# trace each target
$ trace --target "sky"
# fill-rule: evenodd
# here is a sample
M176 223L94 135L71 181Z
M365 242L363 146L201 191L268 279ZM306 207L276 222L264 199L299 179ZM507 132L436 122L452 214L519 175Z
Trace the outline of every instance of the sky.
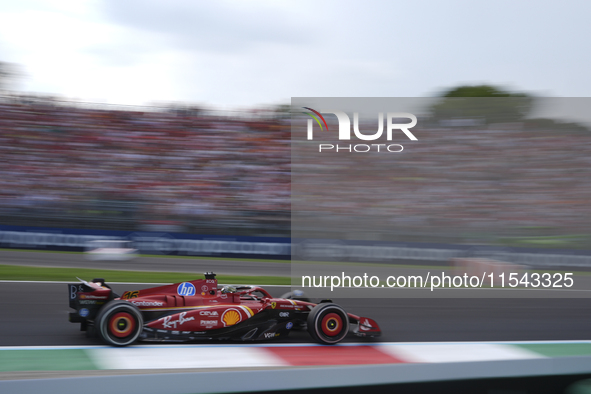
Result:
M588 76L591 54L589 49L591 2L586 0L532 1L417 0L401 2L333 0L319 1L301 1L89 0L20 0L0 3L0 61L19 64L23 75L13 88L21 91L47 93L81 101L136 105L147 105L173 101L187 102L221 108L238 108L289 103L291 97L422 97L436 95L453 86L485 83L542 96L591 97L591 80Z

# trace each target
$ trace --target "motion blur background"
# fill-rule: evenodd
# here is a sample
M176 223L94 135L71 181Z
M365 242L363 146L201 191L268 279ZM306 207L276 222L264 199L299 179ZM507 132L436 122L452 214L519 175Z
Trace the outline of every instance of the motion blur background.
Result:
M144 256L173 253L166 239L181 242L175 253L219 257L290 258L289 237L326 238L357 250L387 249L404 255L380 260L422 272L436 266L454 268L449 257L463 256L473 244L499 249L536 248L528 258L537 264L546 253L544 269L556 263L556 249L565 253L563 269L575 259L581 272L591 267L591 140L589 47L591 3L585 0L487 1L464 0L395 2L373 0L279 1L268 0L199 2L190 0L22 0L0 3L0 247L80 250L89 237L125 237L148 240L141 256L129 262L92 262L77 254L0 250L2 264L70 268L68 279L104 268L143 271L177 271L183 274L208 271L255 280L267 275L284 280L295 264L252 260L190 259ZM382 341L559 341L588 339L591 325L588 299L574 300L566 288L562 299L554 299L554 289L538 300L439 299L443 289L428 299L338 299L346 310L376 318L383 330ZM416 141L401 140L405 152L375 156L342 152L321 156L292 156L306 134L292 135L292 116L305 128L301 107L291 108L291 98L416 98L416 107L386 109L417 114ZM4 346L88 346L88 339L67 321L67 302L63 283L2 283L0 334ZM478 343L472 352L444 346L443 350L428 347L424 354L454 362L440 380L471 368L489 356ZM519 373L492 349L493 365L481 364L482 377ZM571 363L588 375L588 343L570 343L572 356L587 354ZM327 363L374 362L374 356L348 356L331 356ZM12 374L15 357L5 347L0 370ZM248 390L257 381L272 381L274 375L260 370L262 379L234 379ZM37 378L36 354L24 358L22 370ZM588 271L575 278L586 297L591 287ZM525 360L526 371L553 373L551 361L541 369ZM444 257L413 258L430 245ZM375 111L371 110L362 131L375 132ZM307 373L321 373L323 383L329 380L315 360ZM221 355L223 362L243 359L241 353ZM176 345L174 360L190 359ZM2 265L0 279L12 279L9 269ZM306 343L310 338L295 333L290 339ZM390 369L388 375L407 375L406 370ZM105 391L103 383L84 385ZM70 356L50 357L51 364ZM326 116L330 127L336 126L334 117ZM428 369L421 379L435 379ZM208 369L209 358L198 357ZM337 107L351 114L356 108ZM304 273L314 264L301 264ZM469 392L465 387L447 392ZM337 262L330 269L344 270Z
M66 103L44 98L5 97L0 104L0 122L2 129L0 170L2 174L0 200L2 215L9 224L62 227L134 230L165 229L174 232L203 232L233 235L262 234L288 235L290 210L289 135L283 119L261 117L242 112L209 111L191 108L98 108L77 103Z
M117 108L21 95L5 95L0 103L0 186L0 211L4 224L139 231L144 230L240 235L290 236L291 172L289 112L282 107L248 112L171 107ZM300 194L307 196L308 216L355 217L355 228L336 226L347 235L319 226L317 220L301 231L321 237L364 239L387 241L495 243L516 246L587 247L591 232L589 131L584 124L511 114L501 109L501 116L518 117L504 122L486 118L498 116L494 100L456 100L452 98L438 101L413 130L420 139L416 144L406 144L406 153L382 155L342 154L297 160ZM461 117L452 114L469 111L475 101L480 103L474 115ZM446 105L451 113L439 114Z
M389 182L396 185L396 196L376 192L373 201L332 207L343 212L367 208L385 220L368 235L357 234L353 237L393 241L494 243L503 245L584 248L589 244L589 121L559 113L550 119L535 112L536 98L547 96L586 96L590 88L586 74L589 52L576 49L590 28L583 18L591 8L585 1L569 1L570 8L548 1L536 7L507 1L483 4L457 0L443 4L426 1L394 6L376 2L253 2L196 3L188 1L159 2L129 1L66 2L29 0L4 6L0 19L0 173L0 212L2 224L139 231L144 230L232 235L290 236L290 96L330 96L441 97L422 111L416 133L425 143L397 157L389 169ZM469 108L448 98L463 97L522 97L520 108ZM555 30L554 20L570 20Z

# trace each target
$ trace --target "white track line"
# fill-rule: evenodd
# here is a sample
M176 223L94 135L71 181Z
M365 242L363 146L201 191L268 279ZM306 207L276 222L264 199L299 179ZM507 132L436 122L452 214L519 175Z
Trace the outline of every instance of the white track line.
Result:
M591 344L591 340L565 340L563 341L504 341L464 342L386 342L364 343L342 343L333 346L342 346L346 347L355 346L371 346L375 347L388 346L443 346L456 345L460 346L477 345L517 345L540 344ZM184 344L166 345L162 344L142 345L133 345L126 348L165 349L198 348L223 348L274 347L306 347L327 346L315 343L279 343L257 344L246 343L244 344L204 344ZM73 345L71 346L0 346L0 350L35 350L52 349L56 350L65 349L112 349L113 347L106 345L98 345L80 346Z

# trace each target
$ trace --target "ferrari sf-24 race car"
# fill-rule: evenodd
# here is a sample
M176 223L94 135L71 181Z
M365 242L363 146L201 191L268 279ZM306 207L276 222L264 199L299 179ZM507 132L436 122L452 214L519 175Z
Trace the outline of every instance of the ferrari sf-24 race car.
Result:
M103 279L95 279L90 282L82 280L76 284L68 284L70 301L69 306L77 311L69 314L70 322L81 323L81 330L91 337L97 335L108 344L116 346L127 346L137 341L184 342L206 340L237 340L244 341L267 340L288 335L292 329L306 328L313 339L322 344L335 344L343 340L352 328L354 334L361 337L378 337L381 333L378 324L372 319L347 313L344 309L327 299L315 304L295 292L287 294L282 298L274 298L264 289L258 286L224 286L219 289L215 273L206 273L205 278L145 289L125 292L119 297Z

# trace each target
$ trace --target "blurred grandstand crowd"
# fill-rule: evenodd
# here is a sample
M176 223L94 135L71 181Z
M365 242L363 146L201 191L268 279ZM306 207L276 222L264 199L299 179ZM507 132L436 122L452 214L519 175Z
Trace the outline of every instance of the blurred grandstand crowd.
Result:
M344 237L363 238L363 234L425 234L419 241L429 240L429 234L493 233L503 235L554 234L591 233L591 142L588 133L567 134L524 127L451 129L418 127L413 129L420 141L405 141L403 153L375 154L328 153L321 156L307 144L298 144L292 169L289 120L266 116L241 116L187 109L95 108L43 99L10 98L0 100L0 214L4 224L129 230L166 229L174 231L237 235L290 235L292 191L297 231Z
M294 165L292 175L293 236L299 237L317 230L317 234L341 232L341 238L434 242L498 242L521 246L584 247L591 231L591 134L513 124L446 128L427 121L422 128L412 129L419 141L398 140L405 147L402 153L337 153L332 150L318 155L318 142L294 146L295 154L305 166Z
M11 98L0 102L0 209L5 224L41 225L131 230L168 228L183 231L235 232L276 233L285 235L289 231L290 189L289 127L276 120L255 120L201 113L194 110L145 110L95 109L44 99Z

